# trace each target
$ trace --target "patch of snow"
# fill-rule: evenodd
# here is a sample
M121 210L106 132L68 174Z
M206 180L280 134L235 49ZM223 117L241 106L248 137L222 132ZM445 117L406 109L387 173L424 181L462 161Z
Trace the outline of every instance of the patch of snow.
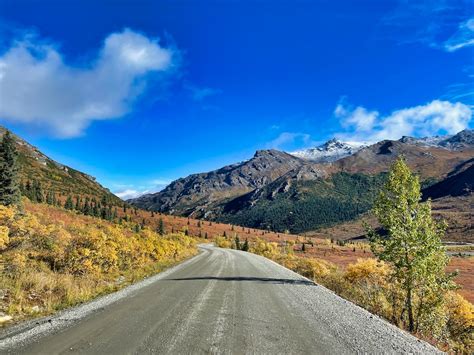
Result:
M357 142L343 142L336 139L332 139L319 146L312 148L305 149L293 152L290 152L291 155L307 160L320 163L325 162L333 162L342 158L352 155L361 149L367 146L366 144Z

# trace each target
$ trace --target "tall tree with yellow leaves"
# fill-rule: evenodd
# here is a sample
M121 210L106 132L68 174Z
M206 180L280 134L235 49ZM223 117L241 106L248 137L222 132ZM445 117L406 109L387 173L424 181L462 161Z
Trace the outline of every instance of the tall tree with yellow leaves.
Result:
M398 317L409 330L414 332L435 327L434 323L441 322L442 315L436 311L442 310L446 292L453 287L452 276L446 274L445 269L449 260L441 241L446 228L446 223L433 220L431 213L431 201L422 202L419 178L411 172L403 158L399 158L393 165L389 174L387 182L377 198L373 211L386 234L382 237L369 227L369 233L372 250L379 259L388 263L392 266L391 280L397 284L397 289L401 291L402 305Z

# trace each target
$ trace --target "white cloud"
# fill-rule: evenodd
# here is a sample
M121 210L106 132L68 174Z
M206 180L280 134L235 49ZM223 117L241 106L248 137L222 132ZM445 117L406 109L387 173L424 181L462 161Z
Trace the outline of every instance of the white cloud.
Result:
M472 46L474 45L474 18L471 18L466 21L460 24L457 32L450 38L444 43L444 49L449 52L453 52L462 48Z
M170 184L172 181L168 179L155 179L151 181L152 186L153 185L156 185L162 187L164 187Z
M348 112L349 108L343 103L339 103L336 107L334 113L336 117L343 119L341 123L342 123L344 127L348 127L355 126L356 131L367 131L372 129L378 117L379 113L376 111L369 111L362 107L357 107L352 111Z
M95 59L86 65L78 66L67 65L57 47L35 38L25 37L17 41L4 53L0 57L0 118L10 121L47 127L60 137L73 137L81 134L91 121L117 118L129 112L134 99L144 91L149 74L153 72L169 72L174 66L176 51L170 48L161 47L157 38L150 38L126 28L122 32L110 34L105 40Z
M466 0L398 0L398 4L395 8L382 18L381 23L384 27L380 32L402 44L413 43L420 43L436 49L452 52L470 46L474 45L474 18L469 18L466 16L472 13L472 1Z
M346 128L346 131L339 134L338 137L345 140L374 142L386 139L398 139L405 135L410 136L430 136L438 134L454 134L468 127L472 117L472 111L470 107L460 102L453 103L448 101L435 100L426 104L394 111L387 116L383 116L377 111L369 111L361 106L354 109L345 104L338 104L335 110L335 116L341 120L341 125Z

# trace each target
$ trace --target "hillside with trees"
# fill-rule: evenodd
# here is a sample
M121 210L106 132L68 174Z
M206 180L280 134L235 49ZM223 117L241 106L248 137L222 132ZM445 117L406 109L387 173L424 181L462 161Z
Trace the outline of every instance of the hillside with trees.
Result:
M17 167L19 180L18 186L22 191L23 194L41 202L49 199L52 204L64 204L68 197L75 198L79 195L84 201L88 197L91 201L93 198L98 202L105 198L108 204L116 206L122 206L122 201L107 189L96 182L94 177L83 173L77 170L57 162L47 156L24 140L10 132L11 139L15 142L15 148L18 153L17 159L18 163ZM7 130L0 126L0 137L1 139Z
M315 180L289 181L283 178L262 189L234 200L224 205L222 212L217 218L224 222L256 228L272 230L280 232L288 231L297 234L323 226L350 220L367 211L371 208L375 197L378 190L385 180L385 174L374 175L338 173L325 180L319 179Z

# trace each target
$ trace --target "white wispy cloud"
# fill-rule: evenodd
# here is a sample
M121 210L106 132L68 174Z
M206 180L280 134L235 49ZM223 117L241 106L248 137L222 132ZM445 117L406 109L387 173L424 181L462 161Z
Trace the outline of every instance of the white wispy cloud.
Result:
M444 42L444 49L449 52L453 52L465 47L474 46L474 18L471 18L466 21L460 24L457 32L453 34L453 36Z
M433 48L449 52L453 52L466 47L474 45L474 18L468 16L472 13L472 2L468 0L399 0L397 6L380 21L385 28L381 32L400 43L404 44L409 43L420 43Z
M59 137L73 137L81 134L91 121L117 118L129 113L135 100L144 90L151 73L160 73L171 72L177 65L178 51L172 47L166 48L161 46L158 38L150 38L145 35L125 28L122 32L112 33L106 37L102 46L94 59L81 65L69 65L65 60L57 45L45 42L36 36L26 36L15 41L0 57L0 119L48 128Z
M339 119L342 127L346 130L337 135L339 139L354 141L363 141L374 142L386 139L398 139L404 136L430 136L440 134L454 134L468 127L472 117L472 110L469 106L459 102L453 103L448 101L434 100L427 104L396 110L387 115L383 115L379 112L375 110L368 110L363 107L352 107L344 101L340 102L336 107L334 113L335 117Z

